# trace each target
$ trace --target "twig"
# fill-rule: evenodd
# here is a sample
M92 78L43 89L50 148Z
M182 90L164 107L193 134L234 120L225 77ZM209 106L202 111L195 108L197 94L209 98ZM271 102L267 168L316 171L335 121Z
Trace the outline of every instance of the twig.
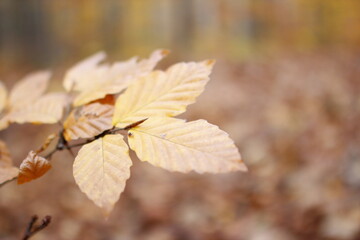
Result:
M2 187L6 184L11 182L17 179L17 177L14 177L14 178L4 182L0 184L0 187Z
M29 239L38 232L42 230L48 226L51 222L51 216L45 216L42 220L40 225L34 226L34 225L37 221L38 220L38 216L37 215L33 215L31 219L27 228L24 235L23 240L27 240Z
M53 149L53 150L43 157L46 159L51 159L52 155L56 152L60 150L56 148Z
M83 142L78 143L71 145L69 145L63 134L63 128L59 133L59 138L57 143L54 149L52 149L49 153L44 156L45 159L51 160L52 155L59 151L66 149L70 151L71 151L72 148L79 147L92 142L107 135L111 134L115 134L120 131L127 131L139 125L145 121L147 120L147 118L142 120L141 120L134 123L130 124L123 128L118 128L114 127L110 129L108 129L97 135L92 138L87 139ZM8 183L13 181L17 179L17 177L2 183L0 186L1 187Z

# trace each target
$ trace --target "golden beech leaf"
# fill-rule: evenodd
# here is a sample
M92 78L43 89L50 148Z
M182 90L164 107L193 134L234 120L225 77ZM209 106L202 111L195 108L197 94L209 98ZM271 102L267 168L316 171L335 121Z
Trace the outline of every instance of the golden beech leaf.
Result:
M75 99L73 105L76 106L84 105L85 104L104 97L109 94L116 94L120 92L124 89L130 84L138 78L150 72L162 58L168 54L168 51L164 50L155 50L148 59L146 59L139 61L135 58L129 60L124 62L117 62L111 65L107 65L105 64L98 66L86 73L87 77L82 81L88 81L81 90L79 95Z
M67 95L63 93L50 93L43 96L38 99L32 104L22 108L15 111L10 112L7 117L11 122L22 123L28 122L37 124L42 123L55 123L59 121L62 117L63 111L65 107L69 100Z
M1 184L14 178L18 175L18 168L14 167L12 163L12 159L11 159L9 151L5 143L6 142L4 142L0 140L0 184Z
M130 176L130 167L132 164L131 160L128 154L129 152L128 148L121 135L107 135L83 146L75 159L73 167L73 172L75 180L82 192L83 192L98 206L103 209L105 215L109 215L115 204L118 200L125 187L125 182Z
M221 130L217 126L210 124L204 120L200 120L189 122L183 120L171 118L161 118L155 117L147 120L134 128L130 129L128 139L130 147L135 151L140 160L145 161L171 171L186 172L193 170L199 173L209 172L210 173L220 173L240 170L247 171L247 168L242 161L239 153L233 141L229 138L228 134Z
M91 138L112 127L111 122L114 106L106 104L93 103L88 105L82 106L81 108L77 108L72 111L64 123L64 136L67 141L74 140L81 138Z
M80 91L84 89L89 83L89 79L93 78L92 77L91 74L93 73L93 69L102 61L106 58L106 54L102 51L95 54L80 62L70 69L67 72L64 79L63 84L64 87L68 92L73 91Z
M7 101L7 92L6 88L2 82L0 80L0 113L3 110L6 105Z
M210 60L201 62L180 63L172 66L166 72L160 71L155 71L149 74L132 84L117 100L115 106L115 111L113 119L113 124L120 128L137 121L153 116L175 116L185 111L188 105L195 102L196 97L200 95L209 79L209 75L211 72L214 61Z
M19 109L32 104L36 100L44 93L47 87L51 74L51 72L47 71L40 71L38 72L32 73L24 77L23 79L16 83L10 93L9 100L9 108L12 110Z
M34 151L30 151L28 155L25 160L21 163L18 178L18 184L22 184L31 181L40 177L50 170L51 166L50 162L44 158L40 156L37 155Z

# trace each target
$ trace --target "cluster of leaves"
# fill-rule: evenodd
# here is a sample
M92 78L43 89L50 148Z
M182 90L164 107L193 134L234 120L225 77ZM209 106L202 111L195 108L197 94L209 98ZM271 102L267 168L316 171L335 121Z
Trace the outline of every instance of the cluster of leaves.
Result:
M77 64L66 73L63 83L66 93L52 93L42 96L51 75L47 72L41 72L30 75L17 83L7 99L5 87L0 87L0 108L5 109L1 122L2 129L13 123L55 123L64 119L63 127L59 134L50 135L39 150L30 152L18 169L12 165L11 158L4 142L0 142L0 185L17 178L19 184L33 180L45 174L51 167L50 160L53 153L60 150L81 146L73 165L73 174L76 182L80 188L97 206L101 207L106 216L110 213L125 187L125 182L129 178L132 162L129 156L129 147L134 150L139 159L168 170L186 173L193 170L199 173L220 173L241 170L247 170L234 143L225 132L204 120L187 122L173 117L185 112L187 105L193 103L202 92L209 78L214 62L210 60L200 62L178 63L163 71L154 69L157 63L169 53L165 50L155 50L148 59L139 60L135 58L122 62L116 62L112 64L102 63L105 57L103 52L98 53ZM46 155L40 156L56 137L58 140L55 148ZM72 145L69 143L75 140L83 141ZM127 144L123 136L127 136Z

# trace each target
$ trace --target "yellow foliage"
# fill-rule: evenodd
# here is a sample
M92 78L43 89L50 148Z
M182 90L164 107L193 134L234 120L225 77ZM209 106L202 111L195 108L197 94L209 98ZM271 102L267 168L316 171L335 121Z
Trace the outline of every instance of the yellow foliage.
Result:
M121 193L124 189L126 180L130 177L130 167L132 163L128 154L128 148L121 135L108 135L83 146L75 159L73 167L73 172L76 183L78 184L80 188L97 206L101 207L105 215L108 215L119 198Z
M129 145L136 153L140 160L148 162L171 171L186 172L193 170L199 173L209 172L212 173L220 173L240 170L244 171L248 170L242 161L239 153L233 142L225 132L220 130L217 126L210 124L204 120L199 120L191 122L186 122L183 120L171 118L150 118L140 125L133 128L129 131Z
M175 116L185 112L187 105L194 103L196 98L203 92L205 86L208 81L214 63L213 59L201 62L179 63L172 66L166 71L155 71L145 76L130 86L117 100L115 106L115 111L113 119L113 125L120 127L124 127L134 122L153 116Z

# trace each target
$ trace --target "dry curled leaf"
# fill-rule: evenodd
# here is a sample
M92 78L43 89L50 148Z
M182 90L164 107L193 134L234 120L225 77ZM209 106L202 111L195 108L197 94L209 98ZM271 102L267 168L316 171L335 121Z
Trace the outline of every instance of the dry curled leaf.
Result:
M164 50L155 50L148 59L137 61L137 58L131 58L130 60L123 62L116 62L112 64L104 64L98 65L100 61L100 57L94 56L89 60L86 61L87 65L81 64L81 69L76 71L76 66L70 75L74 75L74 71L77 73L75 77L71 78L67 75L64 81L64 85L68 87L71 83L76 86L75 90L80 91L79 95L75 99L73 105L78 106L85 104L104 97L109 94L117 94L138 78L150 72L163 57L167 55L168 51ZM86 71L81 70L86 68ZM72 81L68 80L72 78Z
M209 79L209 75L211 72L214 61L210 60L201 62L181 63L171 66L166 72L160 71L155 71L145 76L130 86L117 100L115 106L115 111L113 119L113 124L120 128L132 123L151 116L175 116L184 112L189 104L194 103L196 98L200 95Z
M189 122L183 120L171 118L160 118L154 117L133 128L129 132L129 145L136 153L140 160L145 161L171 171L188 172L192 170L201 173L207 172L212 173L220 173L240 170L245 171L247 170L233 141L229 138L228 134L221 130L216 126L211 124L204 120L200 120Z
M108 135L83 146L74 161L73 170L74 177L76 182L82 191L98 206L103 210L105 215L109 214L118 200L122 191L124 190L126 181L130 175L130 167L132 163L128 154L128 147L124 141L122 135Z
M8 149L5 143L6 142L4 142L0 140L0 184L1 184L14 178L18 175L18 168L17 168L13 166L11 157Z
M105 104L94 103L87 105L74 109L70 114L64 123L64 136L67 141L74 140L81 138L91 138L112 127L111 123L111 119L113 114L113 106Z
M48 171L50 170L51 166L50 162L44 158L40 156L37 155L34 151L30 151L28 155L25 160L21 163L19 171L18 180L18 184L22 184L33 180L38 178L42 176Z

